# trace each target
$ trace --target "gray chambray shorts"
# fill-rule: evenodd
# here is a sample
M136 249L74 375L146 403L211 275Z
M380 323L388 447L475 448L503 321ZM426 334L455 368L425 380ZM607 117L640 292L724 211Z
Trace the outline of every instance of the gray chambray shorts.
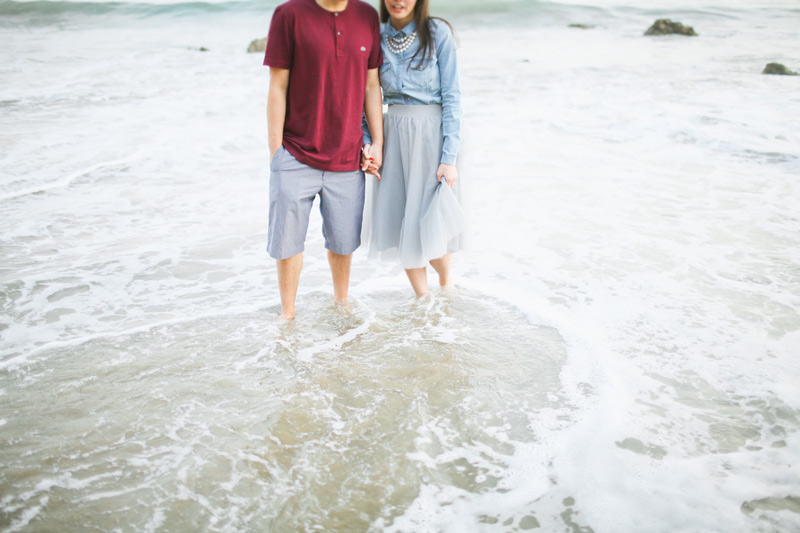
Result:
M315 196L319 195L325 245L328 250L340 255L349 255L359 248L365 195L365 177L363 171L332 172L315 169L300 162L281 145L270 164L270 197L267 253L275 259L286 259L303 251L309 222L309 217Z

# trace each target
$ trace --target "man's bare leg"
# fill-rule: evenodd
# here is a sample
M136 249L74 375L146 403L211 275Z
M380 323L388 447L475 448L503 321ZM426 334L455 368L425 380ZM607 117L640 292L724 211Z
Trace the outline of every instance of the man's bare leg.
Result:
M425 266L421 268L409 269L405 269L405 271L417 296L422 296L428 293L427 270Z
M347 304L352 254L348 255L340 255L328 250L328 258L333 280L334 292L334 296L336 301L341 304Z
M452 289L454 285L452 279L451 274L452 254L446 254L441 258L429 261L439 276L440 287L447 289Z
M295 317L295 303L301 270L303 263L303 253L301 252L289 258L276 261L281 301L281 317L288 320Z

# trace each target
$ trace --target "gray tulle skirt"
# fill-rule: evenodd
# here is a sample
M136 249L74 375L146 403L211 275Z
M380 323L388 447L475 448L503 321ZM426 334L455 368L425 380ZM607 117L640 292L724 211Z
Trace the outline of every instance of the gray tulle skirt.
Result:
M436 179L436 175L440 162L443 141L442 124L442 109L440 105L392 105L384 117L384 155L380 181L368 175L362 242L368 243L370 257L399 261L404 268L421 268L429 261L466 248L468 236L468 222L465 191L469 177L464 175L464 141L456 162L459 176L453 189Z

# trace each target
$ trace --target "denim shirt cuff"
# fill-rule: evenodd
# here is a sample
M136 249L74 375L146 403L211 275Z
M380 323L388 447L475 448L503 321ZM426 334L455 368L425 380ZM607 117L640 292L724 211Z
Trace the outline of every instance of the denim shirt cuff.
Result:
M451 154L443 153L440 162L442 164L455 165L456 160L457 156L456 154Z

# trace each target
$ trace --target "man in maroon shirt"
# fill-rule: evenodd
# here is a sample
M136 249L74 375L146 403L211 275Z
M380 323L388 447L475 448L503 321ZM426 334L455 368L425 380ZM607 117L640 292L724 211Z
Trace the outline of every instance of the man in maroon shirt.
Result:
M333 280L335 301L346 304L352 254L359 245L364 201L364 174L361 169L362 131L362 111L365 115L373 141L368 154L379 167L382 159L382 106L378 69L382 63L378 15L373 7L360 0L289 0L276 8L270 26L264 64L270 66L270 84L267 108L271 167L268 253L276 259L281 298L281 316L290 320L295 314L295 302L310 211L315 197L319 194L323 223L323 233Z

